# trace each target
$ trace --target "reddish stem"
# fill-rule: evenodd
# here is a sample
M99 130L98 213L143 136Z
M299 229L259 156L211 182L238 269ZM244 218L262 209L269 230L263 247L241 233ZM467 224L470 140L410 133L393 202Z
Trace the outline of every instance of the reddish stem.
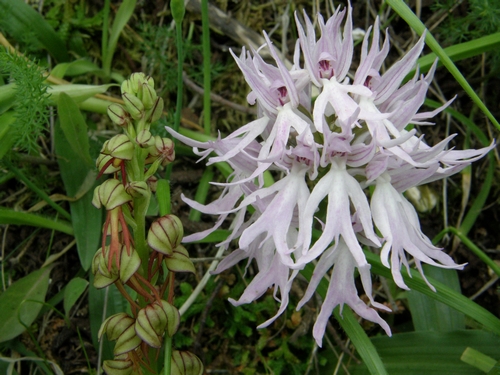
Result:
M135 311L140 309L140 307L130 296L127 292L120 280L115 281L115 285L120 292L127 300Z

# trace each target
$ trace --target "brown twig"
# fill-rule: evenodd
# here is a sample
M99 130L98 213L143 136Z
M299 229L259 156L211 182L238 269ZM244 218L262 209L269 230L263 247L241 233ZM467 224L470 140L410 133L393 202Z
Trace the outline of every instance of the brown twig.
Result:
M216 94L211 92L210 97L212 101L217 102L224 105L241 112L255 115L256 113L255 109L243 106L232 102ZM188 76L186 72L183 72L183 80L187 87L188 87L197 93L203 96L204 89L191 80Z

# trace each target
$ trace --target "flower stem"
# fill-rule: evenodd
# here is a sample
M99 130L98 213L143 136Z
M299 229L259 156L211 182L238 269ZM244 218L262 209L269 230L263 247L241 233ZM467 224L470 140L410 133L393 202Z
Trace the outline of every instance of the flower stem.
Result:
M201 0L202 28L203 65L204 89L203 111L204 113L204 128L205 134L210 135L211 131L211 100L210 96L211 84L211 71L210 36L209 22L208 5L208 0Z

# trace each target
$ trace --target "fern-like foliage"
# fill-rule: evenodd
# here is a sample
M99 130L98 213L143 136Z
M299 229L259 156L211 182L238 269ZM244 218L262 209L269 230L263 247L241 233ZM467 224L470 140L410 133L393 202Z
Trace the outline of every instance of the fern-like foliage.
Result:
M9 83L14 83L16 88L15 101L14 107L16 114L16 120L13 127L14 135L16 140L15 147L19 150L26 151L30 153L38 153L39 148L37 144L38 138L45 129L48 122L49 112L49 103L46 84L44 82L45 78L41 69L35 62L18 55L9 53L4 50L0 50L0 72L8 77Z

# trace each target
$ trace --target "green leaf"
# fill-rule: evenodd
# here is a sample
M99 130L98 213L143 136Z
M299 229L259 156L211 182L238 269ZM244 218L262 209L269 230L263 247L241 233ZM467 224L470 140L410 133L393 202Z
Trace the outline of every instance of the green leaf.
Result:
M454 45L444 49L444 51L449 58L454 62L479 55L486 52L500 48L500 33L495 33L474 40ZM417 64L422 74L428 71L438 56L434 53L430 53L418 59ZM413 72L410 72L409 77L413 76Z
M470 96L473 101L479 108L491 121L496 128L500 130L500 124L479 97L462 74L431 33L427 31L425 39L427 45L439 58L441 62L448 70L462 87L466 93ZM422 22L413 12L403 0L387 0L387 2L392 9L412 27L419 35L423 34L426 28Z
M58 112L60 120L60 126L63 131L67 141L79 158L79 161L74 161L75 163L84 162L89 167L93 167L94 164L89 153L89 144L87 132L87 125L78 107L71 97L62 91L59 95L58 104Z
M416 332L397 334L392 337L376 337L371 340L384 360L388 373L398 375L479 375L484 373L468 365L460 360L462 354L467 347L472 347L487 355L494 357L499 355L500 338L490 333L477 330L461 330L447 333L433 332ZM362 365L355 365L348 368L351 375L357 375L366 374L366 367Z
M80 198L70 203L71 211L71 218L73 225L80 261L83 269L88 271L94 255L99 246L101 236L102 212L92 205L93 189L98 183L95 179L96 175L95 166L86 164L75 150L75 149L65 136L58 121L55 128L55 147L62 179L68 196ZM80 133L84 133L86 141L88 142L86 129Z
M59 62L68 61L69 57L65 44L51 26L43 18L38 12L22 0L0 0L0 13L5 21L1 22L2 27L6 29L17 41L22 41L28 37L35 41L48 50L50 54L56 58Z
M12 107L15 103L16 95L16 85L13 83L12 83L0 86L0 114L4 113L6 111Z
M72 225L66 221L60 220L56 220L38 215L29 213L15 211L7 208L0 208L0 224L25 225L47 228L56 230L70 235L74 234Z
M33 272L12 284L7 290L0 295L0 306L3 306L0 310L0 342L7 341L16 337L26 330L25 326L30 326L37 317L39 312L43 305L48 288L50 272L53 267L47 267Z
M101 94L107 91L110 86L116 86L115 84L99 85L72 84L71 84L65 84L61 85L48 86L47 93L51 95L50 99L52 99L56 104L59 100L59 97L64 93L68 95L76 103L80 103L93 96L97 94Z
M64 301L63 305L66 316L69 316L70 311L76 302L84 292L89 284L87 280L77 277L75 277L68 283L65 289L64 294Z
M68 76L72 77L94 72L97 72L101 70L97 65L90 61L85 59L80 59L67 63L61 63L56 65L51 71L51 75L56 77L61 78Z
M427 277L428 281L436 288L436 292L432 291L417 271L411 269L411 277L408 276L403 267L402 272L404 280L410 289L418 291L461 312L475 320L484 326L484 328L500 335L500 320L494 315L487 310L460 294L430 277ZM368 261L371 265L371 272L388 278L392 277L390 269L382 265L379 256L365 250L365 255Z
M119 37L122 31L128 22L134 11L137 0L124 0L121 4L118 10L114 21L112 27L107 47L102 53L103 69L106 74L109 75L111 70L111 64L112 60L116 47Z
M415 331L431 331L448 332L465 329L465 318L464 314L438 301L415 290L409 290L407 295ZM455 292L461 293L460 285L457 272L456 270L446 269L425 265L423 267L425 275L441 282Z
M15 122L15 114L13 111L9 111L0 116L0 161L6 153L10 150L15 142L15 138L10 125Z

